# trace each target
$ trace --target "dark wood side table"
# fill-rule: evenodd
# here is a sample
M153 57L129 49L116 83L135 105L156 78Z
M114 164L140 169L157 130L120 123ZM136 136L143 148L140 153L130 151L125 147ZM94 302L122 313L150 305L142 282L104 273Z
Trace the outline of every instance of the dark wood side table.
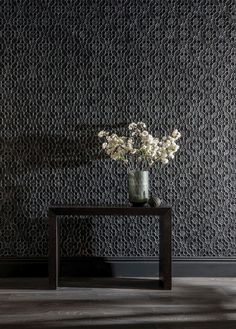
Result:
M66 215L74 215L89 216L93 215L106 216L156 216L160 223L160 236L159 251L160 255L159 260L159 284L160 288L167 290L171 289L172 284L171 265L171 208L162 208L140 207L121 206L117 207L109 206L90 206L68 205L62 205L58 206L51 206L48 211L49 229L49 289L57 289L58 285L59 267L59 224L60 226L59 216Z

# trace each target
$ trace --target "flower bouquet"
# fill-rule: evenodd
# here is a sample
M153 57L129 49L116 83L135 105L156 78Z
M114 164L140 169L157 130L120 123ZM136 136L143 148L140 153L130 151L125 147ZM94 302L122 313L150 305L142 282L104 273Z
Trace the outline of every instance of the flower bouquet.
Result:
M129 133L128 136L118 136L117 134L108 132L103 130L98 133L98 137L104 139L102 147L106 154L114 160L122 161L129 166L134 166L142 169L144 168L151 167L158 162L165 165L172 159L174 159L175 153L178 151L179 147L176 142L181 136L180 132L176 129L170 135L159 138L151 135L147 130L146 124L142 122L134 123L135 122L129 124L128 129ZM131 202L136 205L142 205L146 203L149 197L148 188L148 170L135 170L130 171L129 176L129 198Z

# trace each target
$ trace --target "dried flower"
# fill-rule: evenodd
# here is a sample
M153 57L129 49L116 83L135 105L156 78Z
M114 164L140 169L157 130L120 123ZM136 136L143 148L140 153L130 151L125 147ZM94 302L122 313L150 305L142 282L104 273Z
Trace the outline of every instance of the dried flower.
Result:
M101 131L98 133L98 137L105 138L105 142L101 145L104 150L112 159L127 162L129 156L135 157L139 161L147 161L151 167L155 163L160 162L163 164L167 164L170 159L174 159L174 155L178 150L180 146L175 143L181 136L180 132L176 128L170 136L164 136L160 139L151 135L146 129L146 124L142 122L135 123L133 122L129 124L128 128L130 131L130 137L120 136L114 133L110 135L110 133L105 131Z
M101 131L98 133L98 137L101 138L107 135L108 133L105 131Z

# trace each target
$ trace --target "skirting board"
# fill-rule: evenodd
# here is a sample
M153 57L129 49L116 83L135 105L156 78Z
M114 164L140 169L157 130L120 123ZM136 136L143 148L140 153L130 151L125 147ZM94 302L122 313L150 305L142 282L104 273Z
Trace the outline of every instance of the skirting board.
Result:
M129 257L125 258L98 258L94 257L90 258L81 258L61 258L61 266L60 275L65 276L91 276L96 277L109 276L118 277L122 276L127 277L153 277L158 276L158 259L150 258L133 258ZM172 263L173 275L175 277L236 277L236 258L174 258ZM48 269L47 258L0 258L0 277L46 277L48 274Z

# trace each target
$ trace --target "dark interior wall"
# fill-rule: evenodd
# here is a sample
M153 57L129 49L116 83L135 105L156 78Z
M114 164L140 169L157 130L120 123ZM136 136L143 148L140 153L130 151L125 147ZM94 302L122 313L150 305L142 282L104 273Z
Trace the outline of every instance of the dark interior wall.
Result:
M56 0L48 1L1 1L0 44L1 99L0 108L0 182L1 204L0 235L0 256L46 256L48 235L46 218L48 205L58 203L114 204L127 202L126 169L101 155L97 132L101 129L112 129L124 134L126 125L132 121L145 121L153 133L162 134L178 127L182 134L181 148L175 160L164 168L154 168L151 173L152 192L158 195L168 204L172 205L174 214L173 241L174 255L182 257L235 257L236 202L235 195L236 166L235 138L235 61L233 13L234 0L211 1L207 0L197 1L124 1L88 1ZM64 220L63 231L63 255L126 256L153 256L157 255L158 227L153 219L110 220L93 218L76 221Z

